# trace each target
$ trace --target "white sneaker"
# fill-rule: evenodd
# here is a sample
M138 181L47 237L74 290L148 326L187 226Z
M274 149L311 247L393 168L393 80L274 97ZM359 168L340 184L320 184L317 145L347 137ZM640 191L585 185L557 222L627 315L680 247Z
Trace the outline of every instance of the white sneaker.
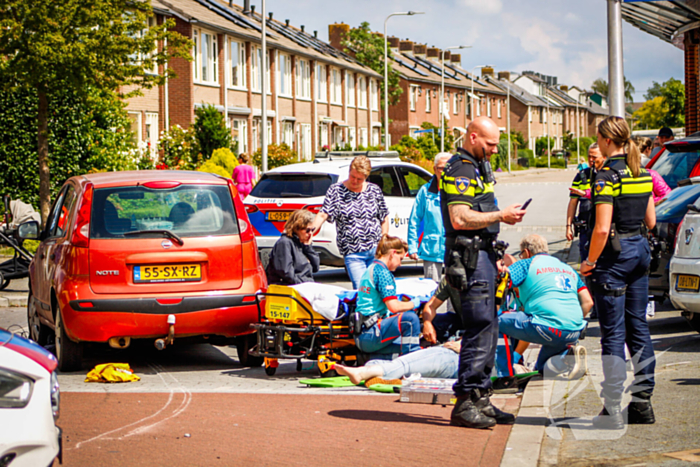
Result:
M579 379L584 376L587 372L587 353L586 348L580 345L576 345L573 349L572 353L575 360L574 365L567 377L570 380L575 380Z
M655 302L651 300L650 300L647 305L646 312L647 318L653 318L655 315Z

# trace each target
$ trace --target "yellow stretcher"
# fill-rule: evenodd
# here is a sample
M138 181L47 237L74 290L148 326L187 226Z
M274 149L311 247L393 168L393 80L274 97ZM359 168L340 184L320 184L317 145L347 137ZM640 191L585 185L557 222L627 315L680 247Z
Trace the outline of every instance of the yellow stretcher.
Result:
M313 310L311 304L292 287L277 285L270 285L266 293L259 293L257 302L258 310L258 322L250 325L257 331L257 345L249 351L250 355L265 358L265 372L270 376L274 375L281 359L297 360L297 371L301 371L303 359L317 361L321 375L325 377L338 376L332 366L336 363L356 365L361 354L355 343L350 321L355 302L340 304L338 316L335 320L329 320ZM264 302L264 312L260 304Z

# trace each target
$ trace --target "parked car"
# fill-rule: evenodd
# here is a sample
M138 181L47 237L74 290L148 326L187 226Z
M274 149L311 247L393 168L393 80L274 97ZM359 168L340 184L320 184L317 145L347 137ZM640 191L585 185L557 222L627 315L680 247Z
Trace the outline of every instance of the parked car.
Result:
M401 161L396 151L384 152L325 152L317 154L313 162L293 164L273 169L264 174L244 202L258 242L261 256L266 264L270 251L283 231L285 222L294 210L305 208L316 214L320 211L328 188L334 183L347 179L351 160L358 155L369 155L373 169L367 180L379 186L383 191L389 212L390 234L407 239L408 222L415 197L421 187L431 179L432 174L419 166ZM344 260L337 247L335 225L326 222L313 240L313 246L318 252L323 265L344 267Z
M657 154L647 165L646 167L654 170L658 172L669 186L673 189L677 187L680 181L693 177L700 176L700 135L696 134L689 137L669 142L664 145L664 149Z
M161 349L175 341L202 341L218 344L236 343L242 365L259 365L263 361L249 356L247 350L256 342L249 325L257 320L256 292L266 290L266 278L258 256L256 241L245 209L231 180L204 172L166 171L136 171L93 174L72 177L65 183L53 205L30 269L28 316L31 338L43 346L54 335L59 369L65 371L80 370L85 343L108 343L112 348L127 348L133 339L150 339ZM33 236L24 231L23 239Z
M682 310L682 314L696 331L700 332L700 198L695 203L689 206L689 210L679 227L675 251L670 263L670 299L675 308Z
M58 457L61 462L62 444L61 429L55 425L59 414L60 393L56 372L57 362L54 356L36 343L0 328L0 466L20 467L49 466Z
M658 240L660 251L660 260L651 266L649 279L649 293L658 301L662 301L669 295L669 265L677 242L678 228L688 210L688 205L696 202L700 196L700 176L691 180L687 179L681 182L681 186L673 190L656 208L657 223L655 229L650 233Z

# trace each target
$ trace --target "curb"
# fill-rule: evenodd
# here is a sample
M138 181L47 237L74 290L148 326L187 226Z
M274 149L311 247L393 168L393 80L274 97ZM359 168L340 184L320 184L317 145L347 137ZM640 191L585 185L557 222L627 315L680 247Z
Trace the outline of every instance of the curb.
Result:
M13 295L0 296L0 307L4 308L9 307L27 307L27 296L17 296L13 294Z

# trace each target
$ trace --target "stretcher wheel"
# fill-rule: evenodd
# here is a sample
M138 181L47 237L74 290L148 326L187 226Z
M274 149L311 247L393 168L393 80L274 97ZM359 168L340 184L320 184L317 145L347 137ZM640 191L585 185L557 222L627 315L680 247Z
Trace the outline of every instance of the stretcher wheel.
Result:
M325 372L320 371L321 377L326 378L337 377L338 375L337 371L334 369L332 369Z
M301 359L298 359L296 365L296 370L297 372L301 372L303 368Z
M5 279L1 271L0 274L0 290L2 290L6 288L9 285L10 281L9 279Z
M266 366L268 367L265 367L265 372L268 376L272 376L276 373L277 367L270 366Z

